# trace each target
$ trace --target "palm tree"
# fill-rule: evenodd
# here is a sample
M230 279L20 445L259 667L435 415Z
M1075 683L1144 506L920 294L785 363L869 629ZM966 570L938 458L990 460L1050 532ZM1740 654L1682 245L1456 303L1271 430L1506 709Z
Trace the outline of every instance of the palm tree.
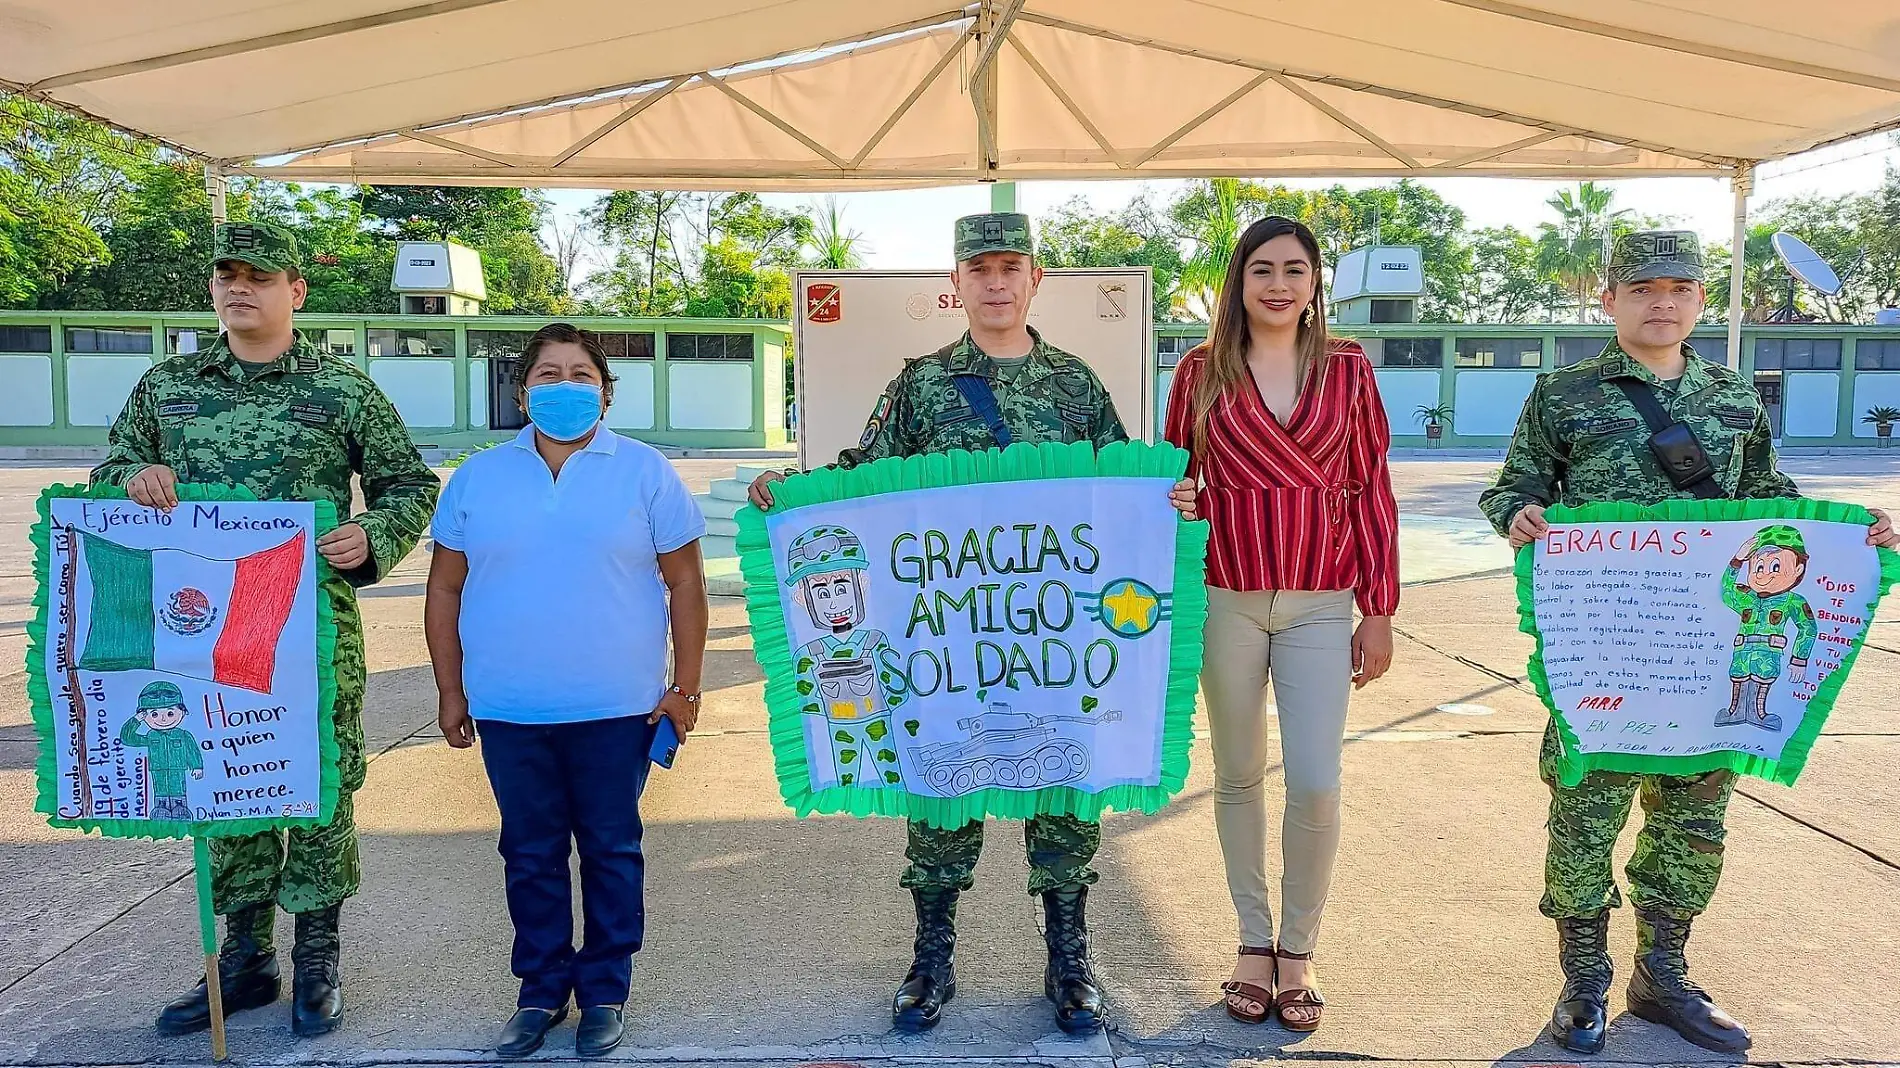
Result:
M823 269L836 270L856 269L864 266L864 253L870 250L861 232L843 228L839 199L835 196L825 196L821 214L816 223L811 241L817 254L812 266Z
M1617 220L1628 212L1609 209L1615 195L1612 189L1585 180L1574 190L1561 190L1546 202L1559 216L1557 223L1541 223L1537 251L1537 266L1542 276L1558 283L1576 299L1578 323L1586 322L1591 295L1601 286L1604 275L1606 248Z
M1177 292L1182 299L1198 302L1210 323L1228 265L1240 235L1239 180L1231 178L1215 178L1210 181L1211 198L1208 213L1193 222L1187 235L1194 245L1194 252L1183 268Z

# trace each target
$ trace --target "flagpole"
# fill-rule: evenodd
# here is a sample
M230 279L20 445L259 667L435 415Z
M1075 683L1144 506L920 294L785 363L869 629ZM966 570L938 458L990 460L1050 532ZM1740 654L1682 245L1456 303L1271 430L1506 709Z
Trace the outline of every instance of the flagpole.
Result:
M193 841L199 916L202 946L205 958L205 976L211 1027L213 1058L217 1063L228 1059L216 933L216 918L213 905L211 866L208 842L204 837L194 837Z

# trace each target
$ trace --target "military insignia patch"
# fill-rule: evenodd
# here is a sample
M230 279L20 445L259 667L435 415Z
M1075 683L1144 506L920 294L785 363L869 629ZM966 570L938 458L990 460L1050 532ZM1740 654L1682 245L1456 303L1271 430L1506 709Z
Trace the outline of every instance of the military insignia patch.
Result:
M1581 433L1588 436L1607 435L1633 429L1639 425L1638 420L1631 418L1601 418L1585 421L1580 428Z
M288 411L292 419L310 426L327 426L336 419L336 412L325 405L309 402L290 404Z
M890 393L885 393L879 398L872 411L858 445L859 449L868 449L876 439L878 434L888 418L893 408L893 403Z
M159 417L194 417L199 413L200 407L199 402L193 401L177 401L161 404L158 410Z

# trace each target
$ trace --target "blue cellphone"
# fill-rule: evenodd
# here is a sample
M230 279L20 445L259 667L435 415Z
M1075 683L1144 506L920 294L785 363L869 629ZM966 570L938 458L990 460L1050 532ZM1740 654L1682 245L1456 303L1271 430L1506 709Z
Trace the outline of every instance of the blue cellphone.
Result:
M657 725L649 754L650 761L662 768L669 769L673 766L682 741L670 717L662 715Z

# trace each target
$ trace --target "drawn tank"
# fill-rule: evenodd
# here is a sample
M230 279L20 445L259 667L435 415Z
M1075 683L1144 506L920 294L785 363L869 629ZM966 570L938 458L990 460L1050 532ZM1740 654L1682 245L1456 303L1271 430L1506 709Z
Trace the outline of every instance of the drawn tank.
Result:
M958 720L958 726L969 736L966 741L937 743L918 748L912 755L930 791L951 797L988 787L1030 790L1076 782L1086 776L1090 765L1088 748L1071 739L1061 738L1052 723L1066 721L1095 723L1121 717L1043 716L1014 712L1007 703L990 703L982 714Z

